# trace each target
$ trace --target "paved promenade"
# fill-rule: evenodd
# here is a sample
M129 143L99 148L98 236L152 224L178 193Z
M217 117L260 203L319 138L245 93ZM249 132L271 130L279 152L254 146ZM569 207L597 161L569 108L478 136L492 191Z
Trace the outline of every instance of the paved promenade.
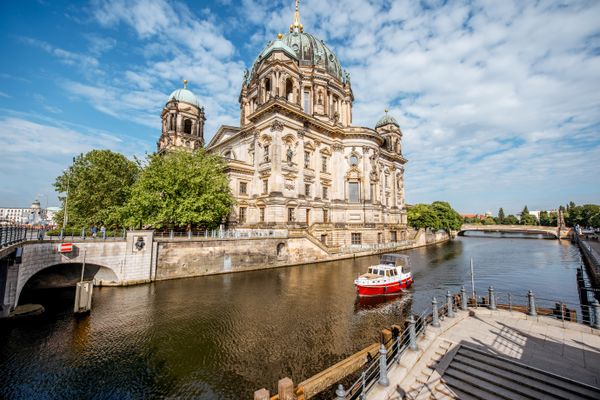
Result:
M593 386L600 387L600 331L584 325L557 320L547 317L531 317L523 313L500 310L492 311L480 308L471 311L474 315L470 316L467 311L459 311L455 318L446 318L442 323L441 328L428 327L426 334L418 340L419 351L406 351L398 364L394 365L388 372L390 384L386 387L376 384L367 399L396 400L407 398L440 398L431 393L423 397L423 386L431 392L427 384L433 381L433 375L438 374L434 387L444 381L444 369L437 367L451 357L453 350L461 346L471 348L521 364ZM445 386L441 397L454 397L451 389Z

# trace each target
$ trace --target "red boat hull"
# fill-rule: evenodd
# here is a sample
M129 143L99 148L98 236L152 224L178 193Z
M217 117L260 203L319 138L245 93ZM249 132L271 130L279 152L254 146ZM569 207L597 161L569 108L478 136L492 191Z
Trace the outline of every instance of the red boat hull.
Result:
M355 285L359 296L372 296L391 295L396 294L400 292L404 289L409 288L412 284L412 279L408 278L401 281L393 282L385 284L377 285L361 285L357 284Z

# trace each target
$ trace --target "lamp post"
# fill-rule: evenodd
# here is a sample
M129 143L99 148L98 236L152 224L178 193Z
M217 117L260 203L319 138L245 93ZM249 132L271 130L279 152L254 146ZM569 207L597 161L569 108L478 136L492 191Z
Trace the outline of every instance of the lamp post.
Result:
M68 222L68 210L67 212L68 202L69 191L70 181L70 174L69 174L67 169L65 169L64 172L67 173L67 190L65 199L64 204L63 226L62 229L64 233L64 231Z

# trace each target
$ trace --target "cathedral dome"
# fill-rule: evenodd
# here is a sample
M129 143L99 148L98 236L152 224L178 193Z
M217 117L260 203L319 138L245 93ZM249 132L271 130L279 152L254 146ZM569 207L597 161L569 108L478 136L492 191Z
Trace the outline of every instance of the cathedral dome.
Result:
M184 88L173 91L170 95L168 101L174 100L188 103L200 108L200 104L199 100L194 93L187 89L187 80L184 80Z
M383 126L390 124L392 124L399 128L400 127L397 121L393 116L389 115L387 109L384 116L376 123L375 128L376 129Z
M339 80L344 82L343 70L337 57L333 51L326 45L324 41L308 33L305 33L302 25L299 21L298 1L296 4L296 10L294 22L290 27L290 32L284 35L279 34L277 40L268 42L265 48L261 53L253 65L251 73L248 78L254 77L256 66L274 50L280 50L288 54L289 56L298 61L300 66L313 66L323 68L330 74Z

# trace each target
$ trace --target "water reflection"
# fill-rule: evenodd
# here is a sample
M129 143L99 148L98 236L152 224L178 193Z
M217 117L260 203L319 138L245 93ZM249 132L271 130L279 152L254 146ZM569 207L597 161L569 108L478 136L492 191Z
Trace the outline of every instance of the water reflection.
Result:
M298 383L378 339L381 329L402 321L412 307L416 313L430 305L432 295L444 296L447 289L457 291L463 283L470 290L469 259L474 257L476 268L476 289L481 293L492 283L500 294L509 290L524 294L531 287L539 297L560 298L568 302L577 302L575 271L580 261L577 249L566 242L483 238L460 238L451 243L410 251L415 284L405 294L390 298L357 300L353 280L379 258L373 257L264 271L160 282L135 287L95 289L92 314L79 321L72 316L73 289L23 293L23 299L44 303L48 311L42 318L26 322L0 326L0 398L116 398L191 397L203 399L230 399L251 398L254 390L264 386L273 391L279 378L289 376Z

